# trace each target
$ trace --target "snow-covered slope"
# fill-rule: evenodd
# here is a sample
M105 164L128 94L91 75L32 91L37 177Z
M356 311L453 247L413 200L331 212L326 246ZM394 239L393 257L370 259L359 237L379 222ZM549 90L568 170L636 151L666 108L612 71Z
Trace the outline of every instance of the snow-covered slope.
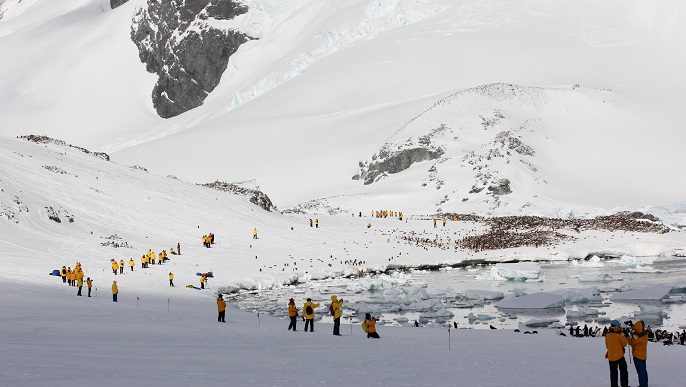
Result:
M421 213L443 210L507 213L605 212L601 208L667 205L683 200L681 149L686 140L679 113L686 100L683 45L686 40L686 12L680 2L613 1L599 2L403 0L301 1L248 0L249 12L228 21L208 20L214 28L235 28L257 39L244 43L230 59L227 71L201 107L165 121L155 115L150 97L156 76L146 73L130 36L132 17L145 1L133 0L111 11L108 1L89 0L4 2L4 16L0 24L0 50L14 54L4 57L0 75L0 129L4 135L39 133L110 153L125 164L139 164L160 175L173 174L191 182L254 180L282 208L322 197L346 211L366 205L381 208L400 206ZM379 151L418 141L428 135L443 152L438 159L415 163L407 169L369 185L352 179ZM512 141L520 141L536 153L506 155ZM500 185L503 179L509 180L511 194L495 195L487 187ZM496 150L506 157L487 158ZM511 86L515 93L500 93ZM436 136L436 128L448 128Z

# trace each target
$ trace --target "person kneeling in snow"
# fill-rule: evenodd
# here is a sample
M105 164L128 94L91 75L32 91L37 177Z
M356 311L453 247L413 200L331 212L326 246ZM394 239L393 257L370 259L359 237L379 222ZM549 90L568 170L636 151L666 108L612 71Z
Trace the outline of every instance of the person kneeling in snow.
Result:
M365 318L364 324L366 325L367 329L367 338L380 338L380 337L376 331L376 329L375 325L377 320L374 318L368 313L366 313Z

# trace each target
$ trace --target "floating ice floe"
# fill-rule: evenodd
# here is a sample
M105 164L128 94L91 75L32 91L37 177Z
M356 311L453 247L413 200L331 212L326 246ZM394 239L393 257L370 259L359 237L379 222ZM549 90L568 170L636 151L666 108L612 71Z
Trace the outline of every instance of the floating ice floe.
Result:
M605 265L601 260L599 257L594 255L587 261L572 260L571 265L573 267L581 267L585 268L592 267L604 267Z
M647 266L636 265L635 267L626 269L621 271L623 273L660 273L663 271Z
M652 323L661 325L665 317L667 317L667 313L659 307L653 306L639 305L640 311L634 312L634 320L642 320L648 324Z
M600 273L584 273L578 277L578 281L581 282L611 282L617 280L608 274Z
M567 319L576 319L585 318L590 315L594 315L592 316L598 315L598 310L593 308L583 307L578 307L578 310L574 311L575 310L567 310L566 315Z
M560 308L564 303L564 299L559 295L547 292L539 292L516 297L512 297L506 298L497 303L495 307L507 309L543 309Z
M681 304L686 303L686 296L681 295L679 296L675 296L673 295L661 300L663 304Z
M672 288L672 286L657 284L659 285L652 285L637 289L615 293L610 296L610 300L614 301L637 300L661 300L667 298Z
M432 311L424 312L420 314L420 318L434 319L443 318L449 318L447 319L454 317L454 314L446 309L442 308L436 311Z
M535 327L547 327L551 325L552 324L559 322L559 319L532 319L524 323L525 326L534 328Z
M504 298L505 296L503 292L496 291L482 290L477 290L471 289L463 292L462 294L466 299L473 300L498 300Z
M519 262L517 263L499 263L491 267L490 273L486 273L475 278L478 280L487 280L532 282L543 281L542 270L538 264L530 262Z
M482 314L474 315L473 313L469 313L468 318L471 321L479 320L480 321L486 321L491 320L496 318L492 316L487 314Z
M593 288L579 289L559 289L550 292L556 294L560 296L564 299L566 303L571 303L575 304L580 303L601 303L603 299L599 292L598 288L592 287Z
M626 266L633 266L637 265L637 261L635 257L630 256L626 255L620 256L619 263Z

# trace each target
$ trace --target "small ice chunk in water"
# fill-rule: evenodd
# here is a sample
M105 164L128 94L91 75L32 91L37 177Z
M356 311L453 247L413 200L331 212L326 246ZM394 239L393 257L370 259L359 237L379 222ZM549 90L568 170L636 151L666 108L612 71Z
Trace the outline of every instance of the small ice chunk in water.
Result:
M564 304L564 300L561 296L547 292L540 292L538 293L534 293L517 297L505 298L495 305L499 308L520 309L541 309L560 308Z

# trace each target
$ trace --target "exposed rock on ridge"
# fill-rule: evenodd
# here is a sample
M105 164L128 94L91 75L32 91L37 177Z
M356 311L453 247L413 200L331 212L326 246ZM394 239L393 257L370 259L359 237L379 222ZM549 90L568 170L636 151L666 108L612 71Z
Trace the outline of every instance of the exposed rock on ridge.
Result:
M110 0L110 3L111 9L114 9L128 2L130 0Z
M146 7L139 10L134 17L130 36L138 48L141 61L146 64L147 71L158 75L158 80L152 92L153 105L160 117L169 118L178 115L201 105L207 96L218 84L231 56L241 44L252 38L234 29L222 30L210 27L208 23L211 19L220 20L229 20L248 11L247 6L231 0L148 0Z

